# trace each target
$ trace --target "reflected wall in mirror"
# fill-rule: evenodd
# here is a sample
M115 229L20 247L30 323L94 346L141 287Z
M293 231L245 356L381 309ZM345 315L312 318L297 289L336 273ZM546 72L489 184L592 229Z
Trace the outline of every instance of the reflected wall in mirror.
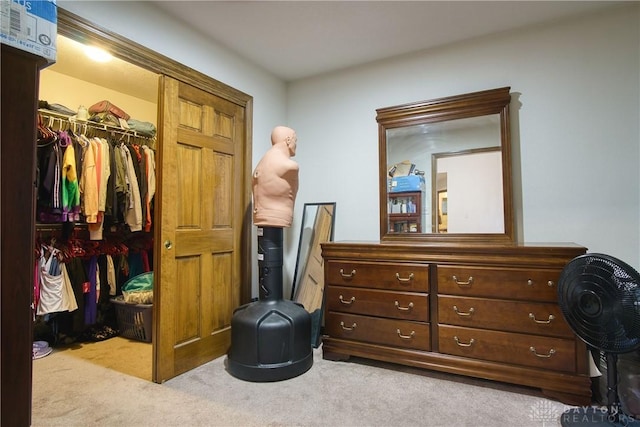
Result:
M304 203L297 258L291 296L293 301L303 305L306 310L311 313L312 323L311 341L314 347L319 346L319 341L322 316L322 309L324 289L324 266L321 251L321 243L333 241L336 202L325 202L323 203Z
M376 117L379 127L380 208L380 240L415 240L461 242L511 242L514 238L511 185L511 171L509 115L510 87L379 109ZM405 206L396 202L411 194L418 203Z
M433 193L434 197L431 216L433 221L431 233L504 233L504 219L501 156L500 146L491 148L464 150L460 152L432 153L432 174L436 174L432 180L435 184Z

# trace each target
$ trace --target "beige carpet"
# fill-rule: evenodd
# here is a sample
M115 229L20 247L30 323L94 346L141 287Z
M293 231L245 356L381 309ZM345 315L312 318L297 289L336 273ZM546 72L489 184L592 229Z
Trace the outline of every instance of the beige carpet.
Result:
M230 375L225 368L226 357L222 357L160 385L141 379L139 373L121 373L124 361L115 362L111 370L94 361L77 357L83 350L65 349L33 362L33 426L271 426L558 426L560 414L568 407L542 397L536 390L358 359L350 362L323 361L320 348L314 351L314 364L309 371L293 379L270 383L253 383L240 380ZM83 345L84 352L95 351L101 343ZM115 341L107 345L115 347L120 345ZM85 349L90 346L96 345L96 349Z
M146 380L151 381L152 377L152 344L128 339L121 337L115 337L104 341L92 343L81 343L57 347L56 352L71 356L100 366L114 370L120 373L131 375Z

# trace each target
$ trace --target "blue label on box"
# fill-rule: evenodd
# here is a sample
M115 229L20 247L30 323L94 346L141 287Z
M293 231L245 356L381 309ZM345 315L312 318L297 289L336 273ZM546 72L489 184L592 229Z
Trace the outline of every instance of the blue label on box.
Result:
M424 185L424 178L420 176L411 175L409 176L394 177L391 179L390 188L390 192L402 192L417 191L421 191Z
M57 23L57 9L56 0L13 0L13 2L25 8L26 12L34 16L48 21L53 23Z

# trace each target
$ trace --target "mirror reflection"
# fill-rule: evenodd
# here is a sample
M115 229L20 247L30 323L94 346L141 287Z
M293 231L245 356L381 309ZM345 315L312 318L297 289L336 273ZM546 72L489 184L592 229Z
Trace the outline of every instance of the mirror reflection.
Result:
M510 143L508 109L510 98L509 87L417 103L379 109L377 118L380 130L381 208L381 239L417 238L426 240L461 239L466 241L475 239L504 241L513 239L511 202Z
M504 233L500 125L499 114L486 116L468 118L428 124L423 124L387 130L387 158L390 163L389 208L389 232L445 233ZM406 194L417 190L420 208L415 212L419 217L414 221L421 226L405 228L396 226L400 222L398 203ZM446 205L452 208L452 216L441 211L443 199ZM409 169L395 166L409 164ZM414 211L410 205L408 211Z
M471 150L460 153L445 153L433 154L435 175L433 192L437 197L435 198L432 233L504 233L503 203L500 147L487 150Z
M321 252L321 243L333 241L336 203L304 203L297 258L291 296L293 301L303 305L306 310L311 313L312 323L312 332L311 337L313 346L317 347L320 335L321 317L324 289L324 267Z

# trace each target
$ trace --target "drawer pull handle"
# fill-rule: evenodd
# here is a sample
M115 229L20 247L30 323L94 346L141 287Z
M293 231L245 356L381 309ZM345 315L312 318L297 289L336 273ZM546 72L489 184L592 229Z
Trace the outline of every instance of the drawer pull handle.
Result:
M413 339L413 338L415 335L415 331L411 331L410 335L403 335L400 330L401 329L397 329L397 335L402 339Z
M556 284L552 281L550 279L547 283L547 286L552 287ZM534 281L530 279L528 279L527 284L528 286L532 286L534 283Z
M344 273L344 270L342 269L340 269L340 273L343 278L352 278L355 276L356 272L356 270L354 269L348 274Z
M452 277L453 281L459 286L471 286L473 282L474 278L470 276L467 281L460 281L455 275L453 276Z
M553 319L554 321L555 317L555 316L551 314L548 316L548 320L538 320L533 313L529 313L529 318L533 320L535 323L540 324L550 324Z
M351 331L355 329L357 326L358 325L354 322L351 327L345 326L344 322L341 321L340 324L343 330Z
M460 316L471 316L474 312L475 311L473 307L470 308L468 312L463 312L459 311L458 307L454 305L453 308L457 315L458 314Z
M403 311L407 311L411 310L414 306L413 302L410 302L407 307L402 307L399 305L399 301L396 300L395 302L395 306L398 310Z
M457 345L461 347L471 347L473 343L474 345L475 339L472 338L468 343L460 342L459 338L456 336L454 336L454 339Z
M353 304L354 300L355 302L355 297L352 296L350 299L351 300L346 301L343 299L343 295L339 295L339 299L342 304L349 305Z
M396 277L399 282L404 282L404 283L412 281L414 277L414 273L410 273L408 277L406 278L401 278L399 273L396 273Z
M556 353L555 349L552 348L550 349L548 354L539 354L534 347L530 347L530 351L537 357L542 358L549 358L554 354Z

